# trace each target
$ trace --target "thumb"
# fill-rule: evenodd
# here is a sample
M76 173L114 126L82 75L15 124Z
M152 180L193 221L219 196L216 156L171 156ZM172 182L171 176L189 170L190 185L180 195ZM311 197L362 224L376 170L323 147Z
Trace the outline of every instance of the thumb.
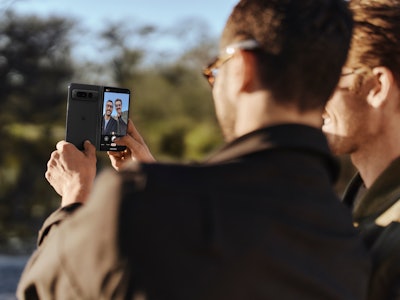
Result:
M86 156L91 157L96 156L96 149L94 145L88 140L87 139L84 143L84 152Z

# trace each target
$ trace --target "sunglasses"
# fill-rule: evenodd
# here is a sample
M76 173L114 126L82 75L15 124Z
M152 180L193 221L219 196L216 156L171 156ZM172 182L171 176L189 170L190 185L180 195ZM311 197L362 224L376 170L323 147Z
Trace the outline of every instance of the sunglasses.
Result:
M215 86L214 85L215 79L218 73L219 68L229 60L233 57L237 50L252 50L256 49L260 47L257 41L253 40L244 40L239 42L232 44L228 46L222 51L220 55L215 58L208 66L203 69L203 75L207 80L211 87Z

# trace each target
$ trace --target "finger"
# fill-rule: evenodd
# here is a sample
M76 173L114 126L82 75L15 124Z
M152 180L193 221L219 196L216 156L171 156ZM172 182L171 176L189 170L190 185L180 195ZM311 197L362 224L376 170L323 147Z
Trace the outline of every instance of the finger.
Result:
M96 147L88 140L87 139L84 143L84 152L87 157L95 158L96 156Z
M45 173L45 177L50 184L51 184L52 175L55 169L59 167L58 161L60 157L60 155L58 151L56 150L52 152L49 160L47 163L47 169Z
M107 151L108 156L112 157L110 156L112 156L116 158L122 158L124 155L125 157L125 155L124 151Z
M53 151L51 154L50 158L47 163L47 167L48 169L57 165L57 160L59 159L59 155L58 151Z
M128 122L127 133L133 137L135 139L141 142L143 142L144 141L138 130L136 128L131 119L129 119Z
M135 127L132 121L129 118L128 123L128 128L127 130L128 134L115 140L116 144L121 145L127 146L128 153L125 156L127 157L129 153L133 160L145 161L150 162L154 162L155 160L147 146L144 140Z
M110 161L113 168L118 171L121 169L124 164L125 161L122 159L111 155L110 157Z
M60 141L56 144L56 149L58 150L62 150L66 144L67 144L69 143L64 140L62 140Z
M110 161L113 167L115 167L115 166L118 160L119 162L120 158L110 155L110 157L109 155Z
M129 147L129 145L134 146L134 143L132 143L132 138L138 144L143 144L144 142L144 140L134 125L131 119L128 119L127 130L127 135L118 138L114 141L119 145L124 145Z
M58 150L54 150L51 154L50 157L49 162L52 160L56 160L58 159L60 155Z
M48 171L48 169L45 173L45 177L48 182L50 182L51 178L51 172Z
M130 151L127 149L123 151L108 151L107 154L109 155L110 159L121 160L123 160L130 156Z
M119 140L115 142L119 145L123 145L127 147L126 151L123 156L129 156L133 153L137 155L141 150L143 148L143 144L139 142L132 137L127 135L118 139Z

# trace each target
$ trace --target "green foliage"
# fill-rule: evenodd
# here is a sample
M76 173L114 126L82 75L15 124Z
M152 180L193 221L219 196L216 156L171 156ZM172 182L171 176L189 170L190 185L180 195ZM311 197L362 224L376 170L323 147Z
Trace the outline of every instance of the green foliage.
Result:
M214 109L210 89L201 75L199 69L192 69L179 65L173 65L141 74L131 80L134 92L131 110L131 118L143 134L156 157L160 157L164 159L185 160L202 159L212 147L205 147L199 144L193 143L193 134L207 128L209 134L202 137L204 144L211 144L215 147L220 143L222 139L214 114ZM203 137L209 137L208 141Z
M202 44L194 48L188 47L180 54L166 60L159 54L144 50L151 36L157 34L157 27L146 25L131 29L119 24L112 25L99 34L107 50L101 50L107 59L99 59L100 63L74 60L71 53L73 46L71 36L76 25L71 20L56 18L21 17L9 12L0 22L0 99L2 106L0 113L1 152L0 161L0 251L6 245L22 239L33 239L43 221L59 204L59 197L44 178L46 164L57 141L64 138L64 131L67 84L72 81L126 87L131 89L133 98L129 115L146 140L154 155L159 159L172 160L200 160L222 141L215 118L211 92L200 71L211 50L207 46L216 44L213 38L204 36L204 30L200 30ZM98 171L111 166L106 153L98 153ZM129 46L125 37L129 32L137 43Z
M46 163L54 146L54 137L59 135L56 124L61 124L65 118L65 81L73 75L70 53L70 45L67 37L72 24L66 20L54 18L46 19L39 19L35 17L19 18L11 13L7 13L4 18L0 20L0 102L2 106L0 113L0 133L2 137L0 141L0 234L6 241L16 237L29 237L35 235L39 225L43 221L43 217L59 203L54 201L56 195L45 182L44 175L46 168Z
M64 139L67 84L73 82L113 85L129 88L132 92L130 116L156 158L169 161L186 161L201 160L222 144L222 137L215 118L211 90L201 74L201 69L216 50L217 41L208 34L207 26L197 20L193 23L187 22L183 30L179 24L177 32L164 32L151 25L129 28L124 24L109 24L96 40L101 40L105 46L99 55L99 62L75 60L72 56L73 45L71 37L76 24L70 20L57 18L20 17L9 12L0 22L0 102L2 106L0 113L0 201L0 251L5 245L14 244L22 238L30 240L34 238L43 221L59 204L59 197L45 180L46 164L57 141ZM173 54L162 49L158 53L154 48L156 41L163 33L178 37L181 44ZM98 153L98 171L111 166L106 153ZM134 37L129 42L126 36Z
M57 18L42 20L35 17L17 18L13 13L7 13L4 19L0 21L0 81L2 85L0 92L0 102L2 106L0 113L0 128L4 124L17 121L30 122L53 122L59 120L63 113L61 107L64 103L65 95L64 85L66 80L72 76L73 69L71 65L70 46L67 37L72 25L69 21Z

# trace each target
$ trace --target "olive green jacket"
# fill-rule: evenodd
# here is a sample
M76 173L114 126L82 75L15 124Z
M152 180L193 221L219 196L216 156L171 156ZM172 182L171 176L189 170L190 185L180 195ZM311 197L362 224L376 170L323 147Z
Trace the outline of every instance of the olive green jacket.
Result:
M344 195L343 201L353 209L353 216L355 224L360 230L366 244L372 255L373 261L373 265L372 276L370 281L369 300L376 299L382 300L391 299L400 299L400 188L400 158L398 158L383 172L369 189L365 189L363 182L359 173L354 177L350 183Z

